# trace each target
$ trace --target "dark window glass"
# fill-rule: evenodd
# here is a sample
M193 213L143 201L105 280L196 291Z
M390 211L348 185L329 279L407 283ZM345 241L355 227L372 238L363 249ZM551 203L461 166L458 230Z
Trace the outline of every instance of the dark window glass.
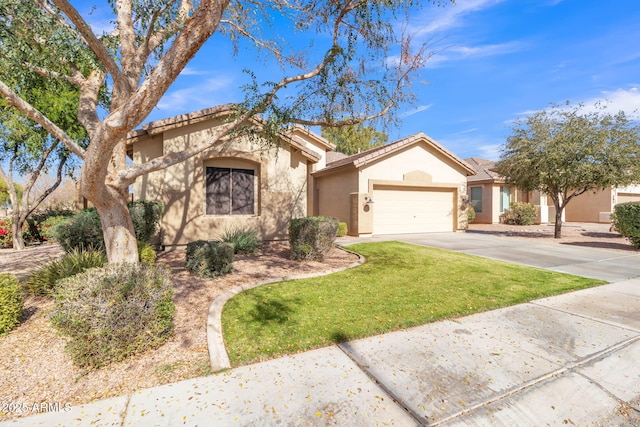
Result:
M234 169L228 168L206 167L206 213L210 215L227 215L231 214L242 215L249 215L254 214L254 203L255 199L254 190L254 171L249 169Z

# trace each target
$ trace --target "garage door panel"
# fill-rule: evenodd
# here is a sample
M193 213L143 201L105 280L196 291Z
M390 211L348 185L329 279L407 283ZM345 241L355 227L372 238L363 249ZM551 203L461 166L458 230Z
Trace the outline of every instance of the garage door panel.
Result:
M454 195L453 191L439 191L431 189L418 189L387 188L383 189L374 189L373 196L374 203L373 222L373 234L414 233L453 231L454 224Z

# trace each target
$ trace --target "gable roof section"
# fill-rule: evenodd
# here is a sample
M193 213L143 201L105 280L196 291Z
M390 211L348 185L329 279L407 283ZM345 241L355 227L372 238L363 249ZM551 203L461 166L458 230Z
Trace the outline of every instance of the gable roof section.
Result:
M472 157L463 160L470 165L475 171L475 175L467 178L467 182L484 182L488 181L492 182L503 183L504 182L504 178L494 170L496 162L490 160Z
M174 129L199 123L207 120L229 116L232 111L233 104L226 104L188 113L179 115L147 123L139 129L131 131L128 135L127 145L134 143L139 138L146 135L153 136ZM282 134L282 139L287 142L293 147L301 151L302 155L315 162L319 161L321 157L318 153L307 147L306 137L312 139L321 146L329 150L333 150L335 146L322 137L299 125L295 125L293 132L289 134ZM262 120L258 117L253 120L259 125Z
M432 147L450 161L461 168L467 176L474 174L474 169L464 161L425 134L421 132L388 144L365 151L354 155L339 159L327 164L327 167L315 173L319 173L336 169L341 167L350 166L357 168L364 166L369 162L382 159L385 157L393 155L398 151L404 148L418 143L423 142Z

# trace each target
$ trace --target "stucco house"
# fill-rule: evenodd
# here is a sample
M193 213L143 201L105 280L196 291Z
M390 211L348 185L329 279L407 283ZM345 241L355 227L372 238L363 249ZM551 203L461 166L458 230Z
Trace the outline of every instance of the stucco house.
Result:
M565 215L566 221L577 222L594 222L607 223L611 222L610 214L613 212L615 204L634 201L640 201L640 185L631 185L623 187L614 187L608 188L594 192L590 191L583 194L572 199L565 209Z
M484 223L488 224L500 222L500 215L510 208L511 204L519 201L534 204L537 209L537 223L545 223L555 219L555 209L548 197L537 192L525 192L507 184L502 176L495 171L495 161L473 157L464 159L474 170L475 174L467 178L467 190L469 197L469 202L476 212L474 223Z
M278 146L267 146L247 137L232 138L185 161L141 177L133 186L133 200L156 200L162 202L165 208L161 222L161 244L170 246L183 244L200 239L214 239L233 226L249 227L259 232L263 240L286 239L290 218L312 215L333 216L348 224L350 234L357 235L438 231L453 231L466 228L466 177L474 171L460 159L422 133L349 157L331 152L335 147L325 139L302 127L294 127L292 131L283 135ZM228 116L230 111L216 107L145 124L141 129L131 133L128 140L128 153L135 165L198 143L210 137Z
M316 214L336 217L347 224L350 235L413 233L454 231L466 228L466 177L474 172L466 163L423 133L419 133L385 145L351 156L332 161L324 168L312 173Z
M136 180L133 190L133 200L156 200L165 204L161 225L161 245L183 245L193 240L217 238L226 230L236 226L247 226L257 231L264 240L286 239L290 218L305 216L313 210L309 184L311 173L325 166L326 152L335 146L319 136L301 127L295 127L291 134L283 135L278 146L266 146L248 137L241 137L222 142L212 148L176 165L146 175ZM148 123L129 135L128 152L134 164L139 164L168 153L178 151L209 138L228 116L230 111L217 107Z
M467 177L469 201L474 208L476 213L475 223L499 223L500 216L513 202L520 201L535 204L538 213L537 223L555 222L555 208L552 201L548 197L537 192L525 192L514 187L506 185L504 178L494 171L495 167L495 161L477 158L468 158L464 161L474 169L475 175ZM610 216L616 204L631 201L640 201L640 185L632 185L624 187L613 187L596 191L589 191L579 196L574 197L568 204L563 213L563 221L570 222L582 222L607 223L611 222Z

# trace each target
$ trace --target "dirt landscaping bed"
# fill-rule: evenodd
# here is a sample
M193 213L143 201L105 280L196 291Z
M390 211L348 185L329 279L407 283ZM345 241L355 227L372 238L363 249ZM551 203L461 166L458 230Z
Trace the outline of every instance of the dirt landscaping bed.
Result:
M327 270L348 265L357 260L357 256L338 249L333 249L323 262L297 262L288 259L288 244L273 243L264 246L259 254L239 256L234 260L234 272L220 278L205 280L190 274L184 267L184 249L159 253L158 263L168 266L171 270L175 288L174 299L176 306L174 335L162 346L101 369L85 372L75 366L64 351L65 339L54 330L48 318L54 304L50 299L29 297L25 303L25 315L21 326L4 337L0 337L0 393L0 410L7 410L9 403L14 408L44 403L76 406L80 404L133 392L137 390L204 375L210 374L206 334L206 319L210 303L224 291L238 285L256 281ZM10 250L0 250L0 263L3 272L25 273L28 269L40 264L61 253L57 246L43 246L20 253ZM10 411L0 414L0 421L21 416L33 415L29 412Z

